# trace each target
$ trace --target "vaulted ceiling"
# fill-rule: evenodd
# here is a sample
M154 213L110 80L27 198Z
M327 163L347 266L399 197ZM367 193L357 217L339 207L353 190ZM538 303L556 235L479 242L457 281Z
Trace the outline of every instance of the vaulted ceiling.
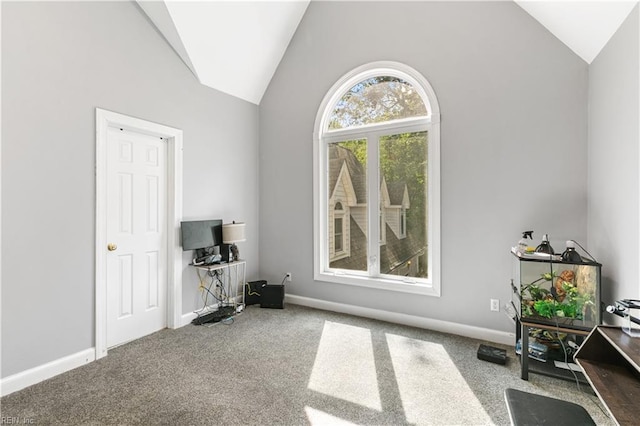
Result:
M144 1L138 0L138 4L202 84L258 105L311 0L263 1ZM513 0L584 60L591 63L635 6L639 0L612 1L608 0Z
M583 1L577 0L569 1L565 0L561 1L554 0L538 1L515 0L515 2L537 20L559 39L584 60L590 64L624 21L638 1L634 0L616 1L611 0L603 1Z

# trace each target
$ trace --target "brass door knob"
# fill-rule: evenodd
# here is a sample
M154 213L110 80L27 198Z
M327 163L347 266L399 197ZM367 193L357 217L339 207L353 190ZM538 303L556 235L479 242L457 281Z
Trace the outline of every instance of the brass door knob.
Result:
M113 243L109 243L107 246L107 249L110 251L115 251L117 249L117 245Z

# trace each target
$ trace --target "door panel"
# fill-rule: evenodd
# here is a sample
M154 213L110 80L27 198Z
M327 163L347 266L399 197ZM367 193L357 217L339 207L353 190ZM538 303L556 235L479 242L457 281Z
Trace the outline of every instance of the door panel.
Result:
M147 252L147 303L146 310L156 308L159 306L160 282L158 275L158 271L159 267L158 262L158 252Z
M115 284L118 289L118 293L119 297L117 301L118 305L118 319L122 319L131 315L133 311L132 301L133 299L133 287L132 264L132 255L125 255L123 256L118 256L118 275L114 278L118 280Z
M115 128L109 128L107 142L107 240L118 247L107 254L107 347L112 347L146 335L166 327L167 259L166 213L167 173L166 168L167 144L160 138Z

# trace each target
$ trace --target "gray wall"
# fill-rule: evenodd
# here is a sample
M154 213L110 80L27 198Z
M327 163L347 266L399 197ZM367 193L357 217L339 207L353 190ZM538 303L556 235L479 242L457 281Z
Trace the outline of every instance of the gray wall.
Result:
M249 278L257 276L258 264L257 165L258 111L256 106L200 85L135 4L126 2L2 3L2 298L2 378L94 346L95 107L99 107L182 129L184 133L184 215L185 219L210 218L247 221L248 242L240 244L242 254L249 262ZM195 275L188 269L185 255L183 312L187 313L200 306Z
M294 37L260 105L260 223L261 277L276 282L287 271L293 271L294 281L286 291L298 295L513 332L512 325L503 314L489 311L489 298L510 298L509 281L512 274L512 258L508 249L519 241L521 230L535 229L538 242L543 233L549 233L554 247L562 252L566 238L586 242L587 118L587 65L513 2L374 2L368 3L312 2ZM313 281L312 136L314 121L320 104L328 89L345 73L362 64L381 60L400 61L418 70L429 80L439 99L442 117L441 131L442 191L442 297L422 297Z
M603 264L603 301L608 304L622 298L640 298L639 269L640 244L639 231L640 212L639 207L640 180L638 143L639 139L640 67L639 53L640 49L639 9L637 5L623 24L589 67L589 114L591 118L589 125L589 180L588 235L590 252ZM604 320L613 321L613 317L606 315Z

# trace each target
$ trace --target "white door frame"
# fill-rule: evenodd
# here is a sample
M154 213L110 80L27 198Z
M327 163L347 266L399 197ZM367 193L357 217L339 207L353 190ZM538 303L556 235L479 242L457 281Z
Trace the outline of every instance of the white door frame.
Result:
M107 130L111 126L160 137L166 138L168 142L167 161L167 310L167 327L172 328L181 327L182 287L182 251L179 240L180 222L182 218L182 162L183 134L181 130L144 120L101 109L96 107L96 215L95 290L96 303L95 308L95 360L107 356L107 287L106 272L107 242L106 227L107 173L106 169L107 153Z

